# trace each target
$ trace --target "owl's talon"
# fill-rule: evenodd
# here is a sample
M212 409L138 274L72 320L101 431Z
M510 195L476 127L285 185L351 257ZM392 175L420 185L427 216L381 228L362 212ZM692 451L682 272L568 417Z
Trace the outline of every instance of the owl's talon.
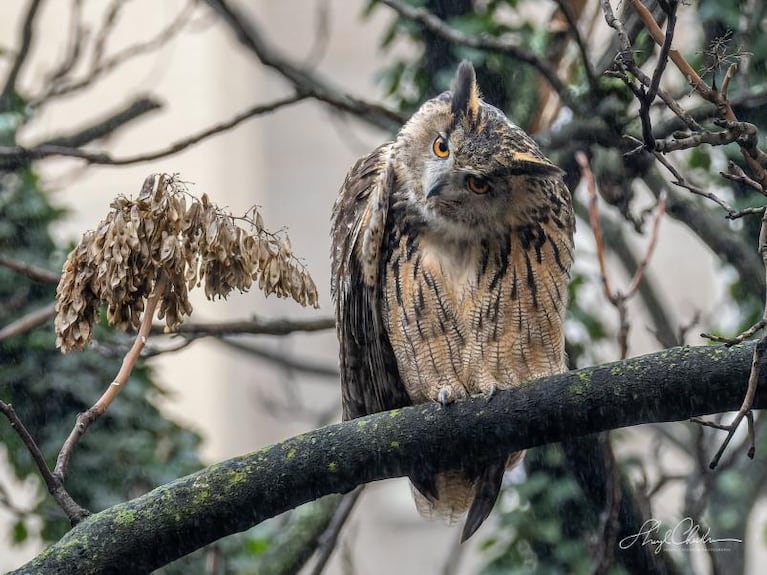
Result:
M442 408L446 408L448 404L453 402L451 390L449 387L442 387L438 393L438 401Z

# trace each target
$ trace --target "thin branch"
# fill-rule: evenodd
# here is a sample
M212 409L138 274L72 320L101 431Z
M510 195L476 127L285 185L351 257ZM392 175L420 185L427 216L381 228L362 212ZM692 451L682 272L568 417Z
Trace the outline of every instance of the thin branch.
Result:
M465 34L455 29L426 9L414 7L397 0L379 0L384 4L396 11L401 17L418 23L428 30L453 44L509 56L532 67L543 76L552 88L567 106L575 110L579 110L583 107L572 95L569 89L546 60L520 47L517 43L499 38Z
M675 31L677 2L675 0L671 0L666 3L665 12L667 16L666 33L665 33L655 70L654 70L651 82L646 95L650 104L654 101L659 89L661 79L666 67ZM665 3L661 2L662 8Z
M582 176L586 184L590 199L589 206L589 215L590 225L595 240L597 256L604 295L611 303L615 304L616 299L613 291L611 287L607 273L605 253L603 248L604 244L602 240L597 204L597 198L596 183L587 157L584 152L578 151L575 156L581 170Z
M710 99L712 90L686 60L682 54L677 50L669 47L668 56L682 73L695 90L708 100ZM665 40L665 36L652 14L639 0L629 0L630 4L635 10L639 16L653 39L659 46L663 46Z
M681 53L676 50L670 49L669 57L688 80L694 90L706 100L716 105L723 119L729 122L738 122L730 103L722 93L708 86L687 61ZM744 159L760 183L767 189L767 154L760 150L755 141L752 139L746 142L739 142ZM664 35L651 13L639 0L630 0L631 5L639 16L651 36L658 45L664 45Z
M62 447L59 453L53 475L63 482L65 478L73 451L76 445L88 428L92 424L104 413L121 390L126 385L150 333L152 320L157 306L168 284L168 277L162 272L156 281L152 292L147 299L144 312L139 330L133 345L124 358L120 370L107 389L93 406L86 411L78 415L76 423Z
M194 323L185 323L178 326L171 334L180 334L199 337L216 336L225 336L243 334L274 335L279 336L286 335L296 332L314 332L328 330L335 327L335 320L331 318L291 319L286 318L272 319L261 319L255 317L249 320L226 322ZM152 331L153 335L167 334L162 326L153 326Z
M321 575L336 546L341 530L350 515L353 508L362 493L364 486L359 486L345 496L335 513L330 524L318 540L317 559L308 575Z
M92 54L92 60L91 69L97 68L104 56L107 42L119 20L119 15L121 10L125 4L122 0L112 0L104 14L95 39Z
M55 98L72 94L89 87L102 77L135 57L155 51L165 45L179 33L190 19L196 5L196 1L190 1L172 22L166 26L150 39L127 47L108 58L104 58L105 43L116 21L117 16L123 2L114 2L110 8L106 16L95 42L92 58L91 68L83 78L65 83L51 82L44 93L31 99L30 103L38 109L50 102Z
M705 191L698 187L687 182L686 180L672 164L659 152L654 152L655 157L675 178L673 184L683 188L696 195L703 197L712 201L724 209L729 217L737 212L732 208L728 202L711 192Z
M667 65L675 30L676 20L676 3L672 1L666 4L664 10L667 15L667 26L666 31L654 72L649 84L635 92L640 104L639 112L645 149L651 152L655 150L655 144L650 116L650 109L658 93L661 79ZM638 69L631 54L632 69ZM624 54L624 58L630 56Z
M698 132L690 133L675 132L671 137L663 140L654 140L654 151L662 153L667 153L673 151L687 149L696 147L702 144L708 144L714 146L720 146L729 144L738 141L748 134L756 130L754 125L743 122L734 122L726 130L715 132L708 130L703 130Z
M82 16L84 0L72 0L70 10L70 23L68 37L67 48L61 63L46 75L44 85L53 87L62 79L66 77L75 67L78 63L82 53L82 49L88 37L88 30L83 24Z
M590 197L589 208L589 220L595 242L597 257L604 294L606 298L616 310L619 316L619 330L617 336L621 360L628 356L628 337L629 327L627 301L637 293L644 277L647 266L657 243L660 222L665 212L666 196L662 193L659 198L651 235L645 255L639 263L635 271L628 289L625 293L612 289L607 271L604 240L602 236L598 205L596 182L587 157L584 152L578 151L575 156L587 188Z
M763 195L767 195L767 191L762 185L746 175L742 168L732 161L728 161L728 172L720 172L721 176L732 181L740 183Z
M299 357L294 357L283 352L276 352L259 346L251 345L225 337L221 337L218 341L227 346L238 351L269 361L279 367L289 370L294 370L326 378L338 379L339 375L339 371L337 367L328 365L328 361L323 363L310 361Z
M0 92L0 110L7 110L8 108L11 96L15 93L17 80L23 66L27 58L32 43L34 23L39 9L42 3L42 0L31 0L27 9L26 15L22 27L22 34L21 43L4 85L2 92Z
M718 343L723 343L728 346L736 345L749 339L758 332L767 327L767 321L763 318L734 338L728 338L706 333L701 333L700 336L711 341Z
M255 23L227 0L206 0L207 4L218 13L235 34L240 43L253 52L262 64L275 70L294 85L297 91L324 102L342 111L350 113L372 125L387 131L396 131L408 120L404 115L375 103L371 103L342 92L314 74L291 62L266 42Z
M131 122L137 118L155 110L161 109L162 105L159 101L151 97L144 96L138 98L116 111L90 125L79 128L77 132L70 134L64 134L51 138L40 145L78 148L99 139L105 138L126 124Z
M35 464L46 486L48 491L66 514L73 526L91 513L80 506L74 500L64 487L61 479L52 474L35 440L19 418L11 404L0 401L0 409L9 421L12 428L18 435L30 453Z
M265 114L286 106L305 100L308 96L304 94L296 94L267 104L255 106L239 114L227 121L215 125L157 151L120 158L116 158L105 152L89 151L71 147L46 144L28 148L17 146L0 146L0 168L13 169L34 160L55 156L71 157L83 160L89 164L119 166L147 162L176 154L212 136L229 130L248 119Z
M662 193L658 201L649 242L644 255L638 266L630 284L624 295L625 298L631 298L637 291L643 279L648 264L654 252L659 236L660 223L665 213L666 201L666 194Z
M3 255L0 255L0 265L12 270L35 281L43 283L58 283L60 277L59 274L21 262L14 260Z
M0 342L10 338L16 336L26 333L46 323L54 318L55 314L55 304L52 303L41 308L33 311L3 327L0 331Z
M578 19L573 11L573 8L570 1L566 0L554 0L567 21L571 33L578 49L585 72L587 81L590 89L593 94L599 93L599 85L589 58L588 47L586 41L580 31Z
M748 381L748 387L740 407L732 421L725 429L728 433L708 466L712 469L716 468L723 454L733 437L744 417L748 420L748 436L750 443L748 454L749 458L753 458L755 450L753 423L751 412L757 387L765 365L767 361L767 334L763 334L754 349L751 368ZM758 251L762 259L765 276L767 276L767 210L762 217L758 243ZM767 293L765 293L764 306L761 321L747 331L757 331L767 325Z

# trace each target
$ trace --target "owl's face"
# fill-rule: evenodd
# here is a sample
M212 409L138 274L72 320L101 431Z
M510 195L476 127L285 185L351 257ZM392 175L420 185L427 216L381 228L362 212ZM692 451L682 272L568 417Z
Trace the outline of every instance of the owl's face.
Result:
M478 93L474 71L470 64L464 62L459 68L452 90L426 102L401 130L395 143L395 170L408 197L418 208L429 226L452 236L475 237L485 231L498 231L530 223L547 212L547 207L564 186L561 181L561 171L544 157L533 140L496 108L482 101Z

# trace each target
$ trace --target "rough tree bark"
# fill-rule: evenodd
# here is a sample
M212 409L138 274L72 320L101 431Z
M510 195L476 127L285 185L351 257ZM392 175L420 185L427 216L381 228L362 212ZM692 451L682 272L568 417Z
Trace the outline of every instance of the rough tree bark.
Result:
M386 412L312 431L250 454L230 459L89 517L59 541L14 573L120 573L129 565L132 572L147 572L222 537L237 532L304 503L332 493L346 493L359 484L404 475L427 458L437 470L460 466L465 459L496 459L500 454L596 432L645 423L684 420L691 417L738 409L745 391L753 352L753 342L735 346L683 347L538 380L521 389L496 393L491 399L474 398L447 406L427 405ZM762 376L754 407L767 406L767 393Z

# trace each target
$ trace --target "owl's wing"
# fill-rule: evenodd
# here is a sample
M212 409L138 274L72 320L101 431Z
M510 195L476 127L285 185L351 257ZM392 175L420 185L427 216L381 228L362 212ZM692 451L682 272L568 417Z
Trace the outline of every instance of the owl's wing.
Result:
M392 144L388 143L378 148L355 164L347 175L334 207L332 221L332 272L331 291L334 299L340 352L343 416L345 420L376 412L402 407L411 403L399 377L393 352L381 318L381 292L379 268L390 195L395 176L389 166L389 157Z

